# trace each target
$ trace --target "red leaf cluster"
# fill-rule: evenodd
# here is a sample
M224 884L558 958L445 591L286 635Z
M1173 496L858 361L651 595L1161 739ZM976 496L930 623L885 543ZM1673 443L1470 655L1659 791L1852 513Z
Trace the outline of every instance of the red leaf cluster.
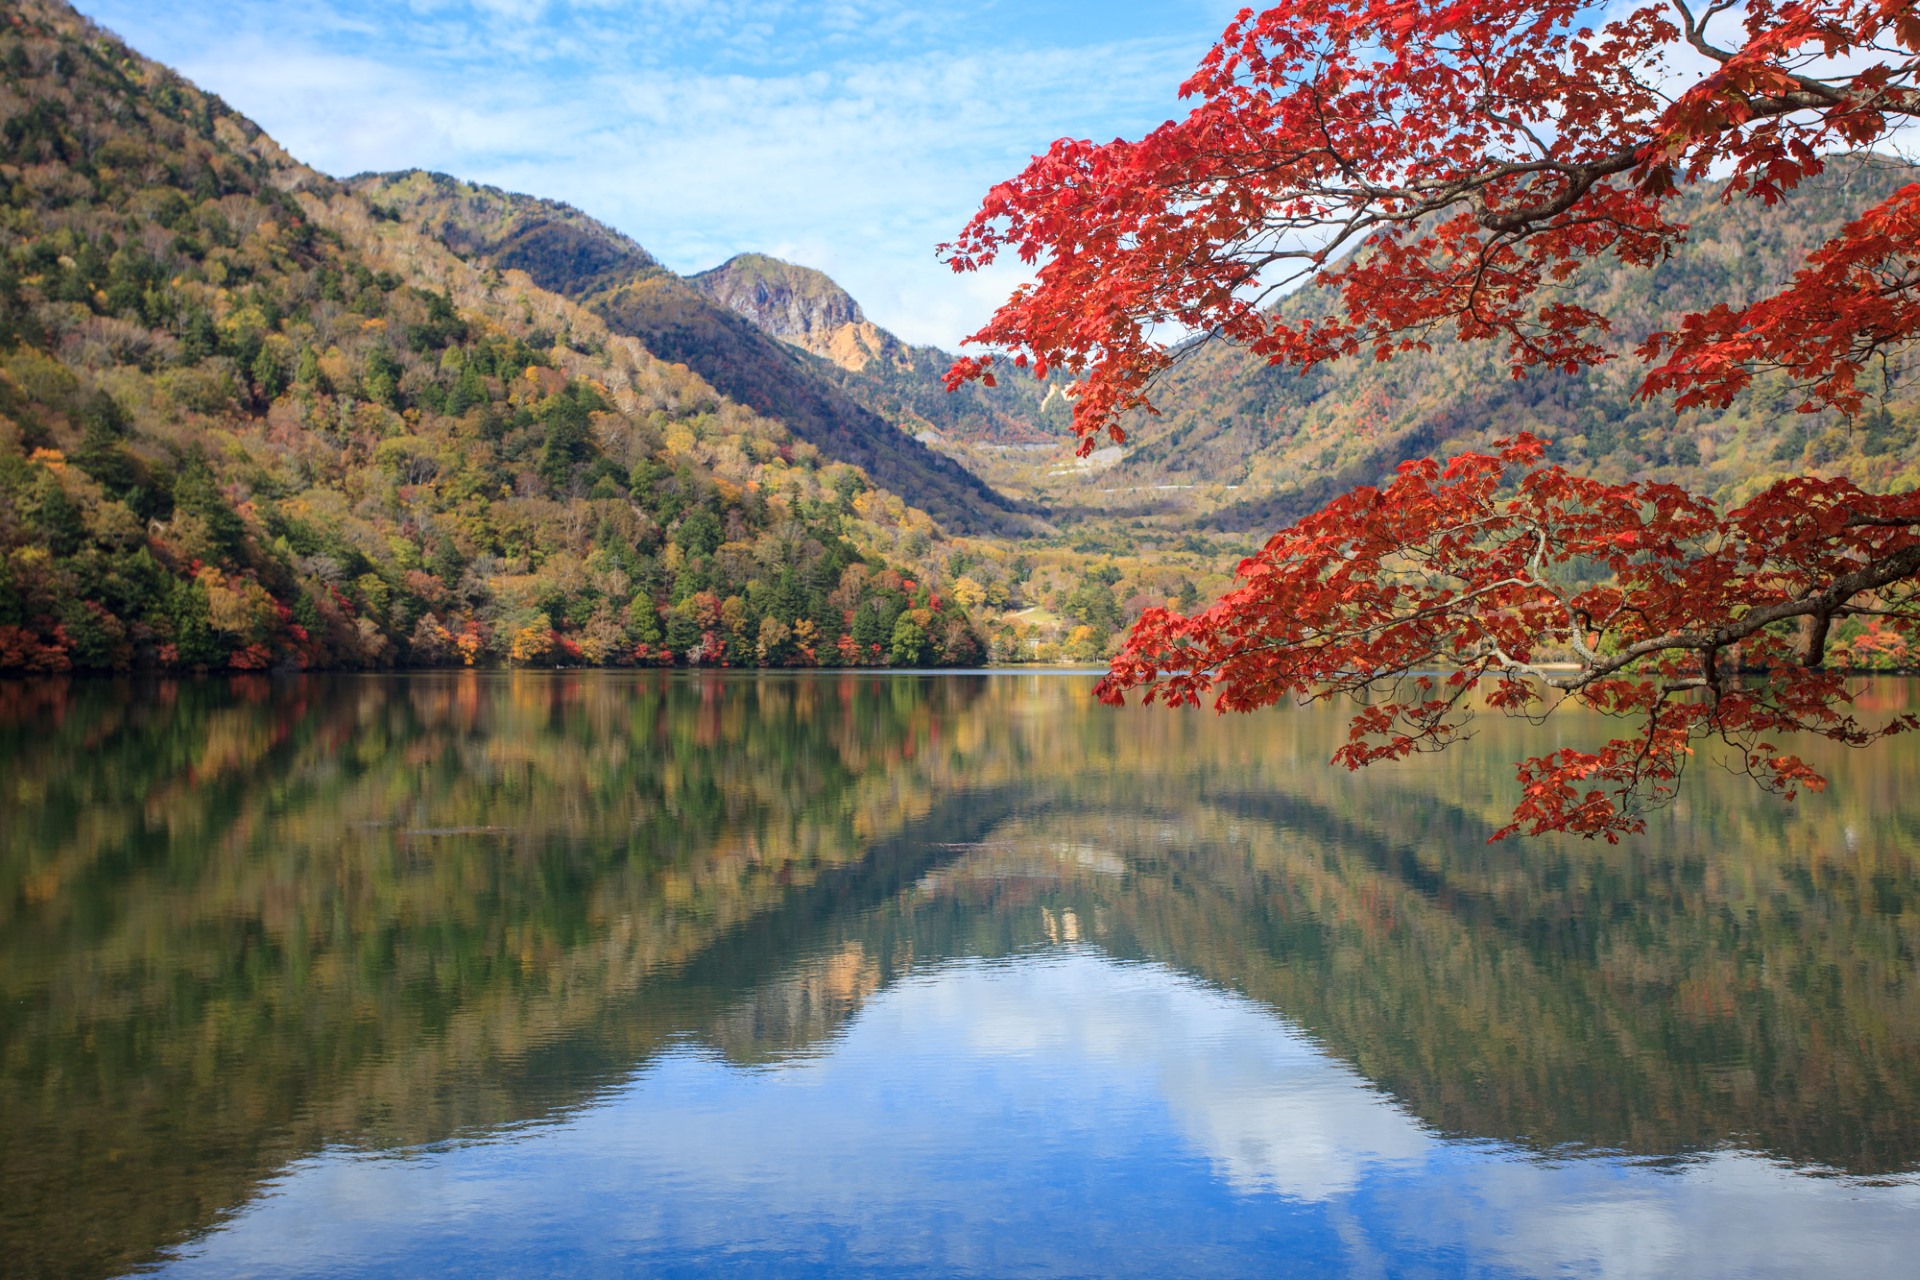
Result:
M1837 148L1868 149L1920 115L1920 21L1906 0L1750 0L1742 5L1648 4L1594 28L1595 5L1527 0L1444 4L1418 0L1292 0L1241 15L1182 89L1197 105L1138 141L1061 141L995 189L944 256L956 270L976 269L1011 250L1037 272L970 341L1011 353L1014 365L1069 374L1083 453L1102 430L1121 440L1120 415L1150 405L1151 382L1173 359L1168 345L1196 334L1236 342L1274 362L1304 366L1363 351L1385 360L1442 332L1505 342L1514 372L1597 363L1607 317L1557 298L1554 287L1600 254L1640 267L1658 263L1686 231L1663 211L1679 184L1724 177L1726 197L1781 201ZM1644 358L1666 357L1644 384L1646 393L1679 391L1683 404L1723 403L1760 367L1784 367L1806 384L1810 405L1858 406L1854 377L1872 356L1918 333L1915 192L1909 187L1853 223L1782 293L1744 307L1718 306L1649 341ZM1285 320L1267 304L1303 279L1336 291L1338 310L1319 319ZM992 355L957 362L949 379L991 378ZM1676 70L1683 56L1708 70Z
M1838 150L1862 154L1920 115L1920 14L1910 0L1666 0L1626 10L1562 0L1285 0L1236 19L1183 88L1193 109L1137 141L1060 141L989 196L945 256L960 271L1015 253L1036 272L971 340L1037 373L1065 372L1082 453L1151 401L1152 384L1190 338L1225 340L1294 367L1366 352L1385 360L1443 334L1504 342L1513 372L1599 363L1608 317L1567 301L1556 287L1600 255L1655 267L1685 233L1665 205L1687 183L1719 181L1726 197L1782 203ZM1492 454L1406 464L1390 485L1357 490L1280 533L1241 566L1243 585L1197 617L1148 611L1100 691L1243 710L1294 697L1365 696L1338 761L1354 767L1455 741L1476 706L1542 716L1568 697L1637 725L1594 752L1564 749L1521 763L1522 800L1503 833L1566 830L1615 838L1673 790L1696 743L1714 737L1762 784L1788 795L1821 779L1772 740L1802 730L1857 744L1915 722L1858 723L1841 678L1822 664L1836 619L1911 628L1920 563L1920 496L1874 496L1843 480L1790 479L1731 511L1668 485L1604 485L1543 463L1540 442L1524 436ZM1863 211L1773 296L1709 306L1642 346L1643 395L1673 394L1680 406L1725 405L1761 368L1786 370L1812 407L1860 408L1862 371L1920 336L1920 184ZM1282 290L1309 280L1331 291L1331 315L1292 320L1270 305ZM959 361L949 382L992 378L989 354Z
M1856 745L1920 724L1912 715L1867 725L1852 717L1844 678L1821 664L1831 622L1855 614L1920 619L1920 494L1870 495L1845 480L1784 480L1731 512L1668 484L1605 484L1542 462L1542 443L1525 435L1493 454L1406 463L1386 488L1361 487L1276 535L1238 570L1244 584L1192 618L1159 608L1144 615L1097 691L1109 703L1138 688L1147 700L1239 710L1343 693L1366 696L1333 760L1350 768L1448 746L1481 708L1544 718L1570 700L1638 724L1637 732L1591 752L1562 749L1519 765L1524 797L1501 835L1562 830L1609 837L1641 829L1645 808L1671 798L1696 741L1712 738L1732 749L1733 764L1785 796L1824 781L1772 739L1804 730Z

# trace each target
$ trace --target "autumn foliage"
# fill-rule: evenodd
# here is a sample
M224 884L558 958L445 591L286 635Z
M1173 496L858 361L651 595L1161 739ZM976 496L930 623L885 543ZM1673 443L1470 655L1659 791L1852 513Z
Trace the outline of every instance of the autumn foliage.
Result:
M936 525L892 492L557 295L455 257L430 229L292 162L251 124L52 0L14 0L0 20L0 674L513 665L973 665L984 644L966 610L911 586L932 574ZM903 620L918 643L890 645Z
M1875 164L1871 150L1920 113L1920 12L1900 0L1649 4L1623 14L1583 4L1292 0L1237 19L1183 88L1194 109L1138 141L1061 141L992 193L946 255L962 271L1014 251L1037 272L973 339L1036 371L1069 376L1083 453L1151 402L1154 380L1197 341L1223 339L1285 366L1424 349L1437 334L1502 343L1514 374L1601 363L1609 318L1559 288L1596 256L1654 270L1686 233L1667 204L1687 184L1717 182L1726 200L1755 199L1791 218L1795 189L1832 163ZM1785 794L1821 781L1775 740L1803 730L1857 743L1913 723L1859 724L1827 655L1832 627L1868 621L1880 646L1904 642L1920 560L1920 498L1874 496L1841 479L1791 478L1732 508L1671 487L1587 481L1545 462L1540 442L1521 437L1492 454L1408 464L1384 487L1359 489L1280 533L1242 567L1244 585L1198 616L1149 611L1101 689L1237 709L1341 692L1364 696L1340 761L1352 767L1447 743L1479 699L1508 712L1543 715L1564 695L1631 721L1634 731L1594 751L1560 750L1520 765L1524 795L1506 832L1565 830L1610 837L1639 828L1646 805L1666 799L1699 740L1720 738L1737 766ZM1687 407L1722 408L1761 372L1790 381L1804 410L1860 411L1920 330L1920 184L1907 184L1860 214L1773 294L1712 301L1640 346L1641 392ZM1325 290L1325 314L1304 318L1270 304L1300 282ZM957 363L950 378L993 377L986 355Z
M1840 480L1794 479L1730 513L1671 485L1605 485L1541 463L1541 442L1524 436L1498 453L1405 464L1385 489L1359 489L1283 532L1240 568L1245 584L1194 618L1154 609L1142 619L1102 688L1109 700L1143 687L1148 700L1193 703L1215 690L1220 708L1243 710L1330 691L1371 692L1334 760L1352 767L1446 746L1480 705L1521 714L1545 714L1560 693L1640 723L1640 731L1590 752L1565 748L1520 766L1526 793L1505 833L1562 830L1606 835L1637 823L1639 807L1670 797L1698 738L1709 735L1733 747L1738 767L1785 795L1822 781L1772 740L1805 729L1855 744L1920 724L1912 715L1867 725L1846 714L1844 678L1820 665L1830 620L1873 592L1879 610L1899 612L1914 601L1920 546L1907 529L1920 519L1920 495L1874 496ZM1541 660L1563 652L1578 655L1572 671Z

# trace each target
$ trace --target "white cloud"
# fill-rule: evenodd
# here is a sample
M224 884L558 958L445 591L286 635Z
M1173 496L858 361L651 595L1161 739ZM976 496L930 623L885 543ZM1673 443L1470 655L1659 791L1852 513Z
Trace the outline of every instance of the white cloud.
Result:
M1014 274L959 279L934 259L934 246L958 232L986 190L1058 136L1139 132L1178 108L1174 90L1234 7L1219 0L1147 8L1159 24L1141 35L1121 11L1097 27L1061 20L1070 7L996 5L984 25L967 5L845 0L839 3L564 0L421 0L384 8L348 0L285 6L230 0L167 12L142 0L93 0L88 9L148 54L169 62L258 121L296 156L332 174L419 166L566 201L632 235L674 269L693 272L747 250L774 252L833 273L878 321L910 340L953 346L1003 299ZM1019 40L1025 22L1054 22L1053 40Z

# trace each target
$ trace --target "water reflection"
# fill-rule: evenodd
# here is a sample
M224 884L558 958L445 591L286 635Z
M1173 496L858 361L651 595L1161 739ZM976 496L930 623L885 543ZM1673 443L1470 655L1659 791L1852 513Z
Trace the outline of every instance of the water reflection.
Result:
M1080 1274L1115 1275L1440 1272L1718 1276L1895 1275L1908 1256L1920 1188L1908 1183L1867 1197L1845 1182L1799 1177L1748 1154L1722 1153L1668 1169L1601 1161L1524 1161L1493 1145L1449 1144L1267 1009L1154 965L1122 965L1088 950L1059 959L946 965L889 987L862 1010L828 1052L749 1072L683 1046L670 1051L629 1084L562 1124L500 1142L447 1146L399 1160L332 1154L305 1163L236 1221L164 1270L166 1276L669 1272L721 1267L779 1274Z
M1259 1268L1719 1274L1882 1272L1919 1241L1920 1009L1915 1007L1920 806L1904 794L1919 756L1904 743L1836 761L1834 790L1789 809L1705 771L1648 840L1618 848L1549 841L1487 847L1520 745L1495 726L1463 752L1352 778L1322 765L1338 725L1318 710L1236 719L1101 710L1063 679L649 674L0 687L0 1244L26 1275L106 1276L167 1254L180 1274L692 1270L720 1262L799 1272L1233 1272ZM1916 686L1884 683L1870 696L1899 702Z

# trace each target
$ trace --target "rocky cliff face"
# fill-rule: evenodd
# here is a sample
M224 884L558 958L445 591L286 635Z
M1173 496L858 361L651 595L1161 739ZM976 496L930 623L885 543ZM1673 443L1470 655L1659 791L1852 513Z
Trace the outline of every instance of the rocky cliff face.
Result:
M879 358L898 364L907 356L899 340L867 319L856 301L824 273L760 254L742 254L709 271L690 277L691 282L714 300L745 317L771 335L857 373Z
M821 369L849 397L911 435L930 433L947 442L1033 443L1058 438L1070 417L1065 402L1049 413L1046 385L1011 377L993 389L971 384L950 394L943 378L955 357L937 348L910 345L868 319L855 299L823 272L750 252L686 280L706 298L778 341L827 362Z

